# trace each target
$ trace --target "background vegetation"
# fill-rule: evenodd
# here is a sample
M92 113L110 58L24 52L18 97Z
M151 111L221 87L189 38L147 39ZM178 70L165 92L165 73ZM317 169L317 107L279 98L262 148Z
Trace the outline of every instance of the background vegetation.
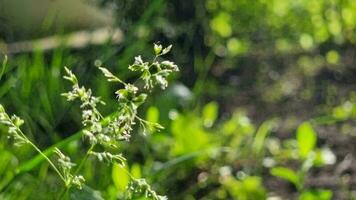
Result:
M122 29L124 33L123 43L117 44L108 43L77 49L61 47L46 52L36 49L29 53L9 54L7 66L0 81L0 102L9 112L17 114L26 121L23 127L29 138L44 150L56 144L74 160L79 160L88 146L77 133L81 128L81 112L74 103L68 103L59 95L71 87L62 80L64 66L70 67L78 76L79 80L107 103L102 109L105 115L110 115L115 109L113 89L98 72L96 66L101 64L125 80L133 80L136 76L126 69L138 53L147 59L153 54L152 43L173 44L174 48L168 57L180 67L180 71L165 92L154 90L148 101L139 111L139 115L151 122L159 122L166 128L162 131L143 135L138 125L130 142L119 147L127 159L126 170L130 171L136 178L145 177L158 193L167 195L171 199L237 199L241 200L278 199L324 200L331 199L356 199L356 131L355 127L356 109L356 48L356 0L200 0L189 1L139 0L124 1L108 0L92 0L90 4L109 10L115 20L114 26ZM47 163L41 161L29 146L15 147L7 138L6 129L2 128L0 133L0 199L54 199L62 189L61 183ZM90 159L82 169L87 180L84 189L71 191L72 199L121 199L130 180L119 165L99 165L95 159ZM16 33L1 31L4 42L16 40ZM38 37L53 31L50 27L37 34L32 33L27 37Z

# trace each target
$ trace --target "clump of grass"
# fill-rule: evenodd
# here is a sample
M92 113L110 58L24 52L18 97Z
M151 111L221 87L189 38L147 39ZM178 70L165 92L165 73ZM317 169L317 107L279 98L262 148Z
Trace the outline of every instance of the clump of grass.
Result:
M170 74L179 70L177 66L173 62L166 60L160 60L160 57L168 53L171 49L172 45L165 48L160 45L154 44L154 50L155 54L154 59L150 62L144 62L141 56L136 56L133 64L128 67L131 71L140 72L138 80L133 83L126 83L107 69L103 67L98 67L107 79L107 81L117 83L120 85L118 89L115 93L117 98L117 107L116 114L110 118L105 118L98 108L98 104L106 104L100 98L93 95L92 90L80 85L78 79L70 69L66 68L64 78L72 83L72 88L69 92L61 94L69 101L73 101L77 100L81 102L83 131L83 136L89 141L90 145L85 155L78 165L71 161L70 157L66 155L57 148L54 151L58 158L56 163L43 153L22 131L20 127L24 122L22 119L15 115L10 117L6 112L2 105L0 105L0 123L8 127L9 137L13 138L15 145L20 145L29 144L42 156L46 159L53 169L64 183L65 188L60 196L65 197L71 187L82 188L86 178L79 174L81 170L90 156L94 156L101 162L116 163L124 165L126 158L120 153L112 153L109 149L117 149L122 141L129 141L135 124L139 123L145 133L149 130L154 129L159 130L164 128L160 124L151 122L144 120L137 115L137 110L145 101L148 95L156 85L165 90L168 84L167 78ZM131 184L127 189L131 198L135 193L144 194L145 197L157 200L168 199L164 196L158 195L144 179L136 179L127 171L128 174L131 179ZM134 84L140 81L144 83L142 88Z

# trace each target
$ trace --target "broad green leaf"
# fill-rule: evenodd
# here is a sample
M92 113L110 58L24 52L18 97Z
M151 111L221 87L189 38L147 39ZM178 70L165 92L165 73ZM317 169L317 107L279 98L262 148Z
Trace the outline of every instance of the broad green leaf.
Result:
M147 110L146 115L146 120L153 123L157 123L159 120L159 110L158 108L154 106L150 106Z
M231 19L231 15L230 15L226 12L220 12L219 15L215 16L210 22L210 25L211 29L218 33L219 35L223 37L227 37L231 36L232 32Z
M203 109L202 113L203 123L204 121L204 126L209 127L211 127L215 121L217 117L218 113L218 104L215 102L211 102L207 104L206 104Z
M120 191L125 191L129 183L130 179L129 175L127 173L127 165L124 166L124 167L120 165L115 163L112 168L112 177L115 187Z
M332 191L328 190L324 190L320 189L321 190L309 190L305 191L300 195L298 199L301 200L331 200L333 195L332 196Z
M131 168L131 173L133 176L134 177L138 179L141 178L141 168L139 164L137 163L136 163L132 165Z
M214 146L214 143L210 141L209 135L207 131L203 129L200 119L196 116L192 115L187 116L181 115L172 122L171 126L172 134L174 138L174 146L172 149L174 155L178 155L189 154L189 153L208 148Z
M270 173L274 176L281 178L288 181L292 183L297 187L299 187L299 178L296 172L291 169L284 167L275 167L270 170Z
M317 141L317 136L313 128L309 122L304 122L298 127L297 132L297 138L299 153L300 157L303 159L307 158L308 154L314 149Z

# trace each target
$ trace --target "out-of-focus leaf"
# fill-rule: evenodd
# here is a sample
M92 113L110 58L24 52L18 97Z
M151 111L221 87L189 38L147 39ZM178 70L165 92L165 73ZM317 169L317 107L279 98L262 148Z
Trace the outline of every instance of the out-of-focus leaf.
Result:
M267 136L271 131L275 125L275 121L273 120L270 120L266 121L261 125L257 131L257 132L252 145L253 149L256 154L260 154L263 148L264 143Z
M233 199L246 200L252 200L250 199L258 200L262 200L266 199L266 191L262 184L262 181L260 177L254 176L249 176L240 181L235 179L231 177L227 178L223 184L229 192Z
M203 122L205 127L211 127L215 121L217 117L218 113L218 104L215 102L211 102L207 104L206 104L203 109L202 114Z
M235 111L231 119L224 123L223 125L223 129L224 133L228 135L232 134L247 135L253 134L255 132L255 128L253 124L252 124L250 120L247 116L245 112L237 111Z
M4 57L1 69L0 76L0 81L5 71L5 69L7 65L7 57L5 54L5 57Z
M275 167L270 170L270 173L274 176L281 178L288 181L293 184L297 187L299 187L299 178L296 172L295 172L291 169L284 167Z
M334 108L332 114L333 117L337 119L342 120L349 118L352 115L355 108L354 104L349 101L347 101L341 105Z
M307 158L308 155L315 147L317 139L317 136L313 128L309 122L304 122L298 127L297 132L297 138L299 153L300 157L303 159Z
M0 145L0 156L1 160L0 165L0 191L5 186L13 179L14 175L12 169L16 167L17 163L17 160L15 156L10 153L10 152L3 149L2 150ZM0 198L1 200L1 196Z
M1 150L0 148L0 156L1 160L0 165L0 177L2 177L6 171L10 169L11 165L11 160L14 159L14 156L9 152L5 150Z
M134 177L138 179L141 178L141 168L139 164L137 163L136 163L132 165L131 168L131 173L133 176Z
M120 165L115 163L112 168L112 177L115 187L120 191L125 191L129 183L130 179L130 178L126 171L127 171L127 165L124 166L124 167Z
M190 115L186 116L181 115L175 119L172 123L171 127L172 133L174 137L174 146L172 150L174 155L178 155L187 154L196 151L208 148L214 146L214 143L210 143L209 133L205 129L204 131L201 121L198 117L194 115Z
M154 106L150 106L147 110L146 115L146 120L153 123L158 123L159 121L159 110L158 108Z
M331 200L333 195L332 196L332 191L328 190L323 190L319 189L321 190L309 190L305 191L299 196L299 200Z

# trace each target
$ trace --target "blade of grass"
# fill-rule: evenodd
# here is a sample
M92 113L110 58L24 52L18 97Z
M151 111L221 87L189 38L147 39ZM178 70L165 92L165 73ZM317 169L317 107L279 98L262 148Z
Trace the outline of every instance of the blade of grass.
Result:
M62 148L66 146L68 144L73 141L79 140L81 137L83 130L80 131L55 144L43 151L43 152L46 156L50 156L55 152L53 152L55 148ZM42 162L44 161L44 160L43 156L39 155L36 156L30 160L20 165L15 171L16 174L21 174L30 171Z
M2 68L0 74L0 81L5 71L6 65L7 65L7 61L8 59L6 54L4 57L4 59L2 64Z
M200 156L207 155L212 155L217 153L230 152L231 150L231 148L226 146L220 146L222 147L217 147L204 149L202 150L196 151L186 154L179 156L164 163L157 169L153 172L152 176L154 176L165 170L178 165L187 161L191 160Z

